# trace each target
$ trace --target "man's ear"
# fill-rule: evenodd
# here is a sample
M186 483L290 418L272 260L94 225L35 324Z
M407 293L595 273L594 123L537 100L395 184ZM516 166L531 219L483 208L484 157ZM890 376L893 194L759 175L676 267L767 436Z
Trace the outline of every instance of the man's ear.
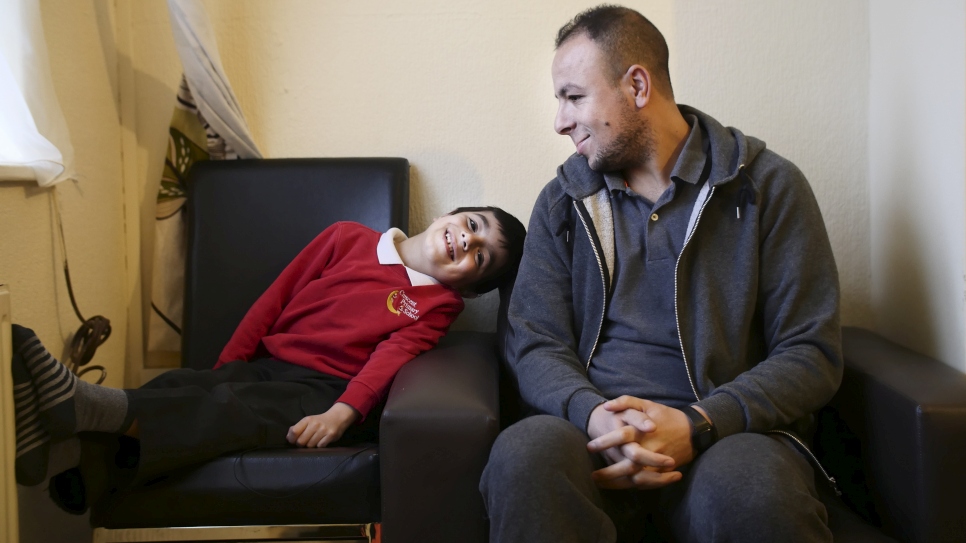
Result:
M649 72L642 65L636 64L629 67L624 76L625 82L630 85L634 96L635 105L639 108L643 108L649 103L653 90L652 80Z

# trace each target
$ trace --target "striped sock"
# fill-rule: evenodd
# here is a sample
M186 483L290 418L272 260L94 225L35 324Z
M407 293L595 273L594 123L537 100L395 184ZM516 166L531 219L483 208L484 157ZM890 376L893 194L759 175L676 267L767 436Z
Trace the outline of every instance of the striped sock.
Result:
M50 436L43 426L39 416L39 407L37 395L23 362L22 349L19 349L14 335L14 350L11 369L13 381L16 439L15 475L17 483L26 486L34 486L44 481L47 471L50 446Z
M44 426L54 440L64 439L82 431L117 433L124 431L128 412L127 394L122 390L88 383L77 378L68 368L58 361L47 351L33 332L18 326L25 339L22 350L25 366L37 395L37 403Z

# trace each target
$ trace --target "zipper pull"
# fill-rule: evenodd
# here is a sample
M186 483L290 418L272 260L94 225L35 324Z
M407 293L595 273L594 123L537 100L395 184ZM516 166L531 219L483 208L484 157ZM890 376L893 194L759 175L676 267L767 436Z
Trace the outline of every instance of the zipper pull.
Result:
M831 476L828 476L827 478L833 489L837 497L841 497L842 493L839 488L837 484L837 482L835 478Z

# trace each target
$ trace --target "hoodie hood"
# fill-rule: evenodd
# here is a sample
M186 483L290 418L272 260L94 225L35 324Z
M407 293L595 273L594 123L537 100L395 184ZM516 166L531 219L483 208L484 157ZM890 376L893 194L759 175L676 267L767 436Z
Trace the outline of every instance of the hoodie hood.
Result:
M765 147L765 143L757 138L746 136L738 129L721 125L715 119L692 107L678 104L679 109L683 115L694 115L710 141L711 169L709 180L712 187L731 181L738 175L740 167L749 165ZM603 172L596 172L590 168L586 158L574 152L558 169L558 179L565 192L576 200L582 200L606 187Z

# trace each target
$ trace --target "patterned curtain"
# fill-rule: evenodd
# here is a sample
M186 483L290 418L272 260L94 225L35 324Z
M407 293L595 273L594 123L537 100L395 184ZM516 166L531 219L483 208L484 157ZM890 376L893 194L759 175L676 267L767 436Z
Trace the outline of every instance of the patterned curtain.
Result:
M185 211L188 177L192 165L201 160L219 160L261 157L222 68L216 42L203 5L197 0L169 0L168 4L175 41L184 69L170 126L165 164L157 197L154 262L147 344L147 366L152 367L167 367L179 365L180 353L184 273L186 248Z

